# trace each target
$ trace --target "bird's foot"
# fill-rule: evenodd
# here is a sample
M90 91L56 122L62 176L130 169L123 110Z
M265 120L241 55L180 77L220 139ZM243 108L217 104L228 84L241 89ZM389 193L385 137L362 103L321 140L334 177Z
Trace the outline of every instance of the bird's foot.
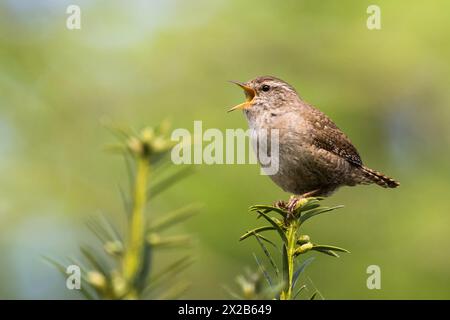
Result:
M319 189L318 189L305 193L301 195L295 195L291 196L286 206L287 211L294 215L295 212L298 208L301 203L302 202L307 198L312 196L316 194L321 190Z
M286 220L291 220L295 218L294 214L292 213L294 212L292 208L294 208L296 204L295 204L293 199L294 199L295 196L291 196L290 200L289 201L279 200L275 202L274 201L273 207L275 207L281 209L287 213L287 214L285 217Z
M277 208L286 210L287 208L287 202L283 200L279 200L275 202L274 201L273 207L276 207Z
M286 201L280 200L275 202L273 205L275 207L286 211L288 215L287 214L286 219L295 219L295 213L298 208L305 199L312 196L320 191L320 189L318 189L303 194L301 195L292 195L289 200L290 201Z
M304 197L300 196L293 196L295 195L291 196L289 200L286 205L286 208L288 212L292 215L294 215L295 210L296 210L300 200Z

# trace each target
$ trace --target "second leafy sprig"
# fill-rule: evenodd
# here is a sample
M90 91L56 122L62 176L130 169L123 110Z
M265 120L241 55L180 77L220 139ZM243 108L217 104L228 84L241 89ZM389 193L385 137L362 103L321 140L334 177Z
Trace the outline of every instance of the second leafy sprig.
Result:
M65 277L67 265L77 265L81 272L80 292L88 299L171 299L179 297L186 289L189 284L179 279L179 275L192 261L192 257L188 254L178 258L155 273L155 251L166 248L182 248L190 245L190 237L186 235L166 235L165 231L174 225L184 221L197 211L198 206L189 205L157 217L153 213L149 215L148 202L184 177L190 170L189 166L173 170L168 157L173 144L168 137L168 124L164 123L155 127L147 127L137 132L131 129L108 125L119 138L119 143L109 146L108 150L120 153L124 156L127 164L130 183L130 189L121 192L126 213L123 223L119 226L111 220L111 217L93 218L87 224L101 242L102 248L85 245L81 246L82 260L67 257L68 262L59 262L49 258L46 259L58 268Z

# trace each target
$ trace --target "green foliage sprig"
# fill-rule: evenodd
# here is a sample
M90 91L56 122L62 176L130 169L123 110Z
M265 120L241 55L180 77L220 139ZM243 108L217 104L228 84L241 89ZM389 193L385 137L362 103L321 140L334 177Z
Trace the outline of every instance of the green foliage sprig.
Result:
M311 262L313 258L306 259L302 262L298 261L300 256L310 251L315 251L335 257L339 257L338 252L344 252L349 253L349 251L340 247L313 243L308 235L301 234L300 230L304 223L313 217L342 207L343 206L328 207L322 206L319 202L323 198L313 197L302 198L297 201L294 207L289 206L286 202L279 202L272 206L262 205L256 205L249 208L250 212L256 212L259 218L263 218L268 224L252 229L241 236L239 240L244 240L248 238L253 237L257 240L273 271L269 272L267 267L255 256L256 262L259 268L259 272L266 280L269 287L274 294L272 298L283 300L291 300L296 298L305 286L297 286L299 277L305 269ZM261 233L274 232L281 241L282 250L281 255L282 267L279 267L271 252L265 244L269 244L274 247L278 248L274 242ZM262 292L266 293L269 291L260 289L255 292L261 296ZM241 283L241 288L244 293L240 296L245 296L244 287ZM317 295L314 292L312 299ZM260 288L261 286L254 286L254 288ZM259 281L259 278L253 277Z
M186 235L165 236L164 232L172 226L185 220L197 211L198 206L191 205L165 214L160 218L148 219L147 208L148 201L177 182L189 173L189 167L170 171L165 177L153 182L149 178L163 175L160 171L169 171L167 156L173 145L167 135L170 126L165 122L155 128L148 127L136 133L129 129L109 126L119 139L120 143L108 146L108 150L123 154L126 160L131 187L128 195L122 191L122 198L127 212L124 235L118 232L118 228L106 217L101 220L95 219L89 221L88 226L103 244L102 249L96 249L86 246L81 246L82 261L68 258L69 263L80 266L82 273L81 293L88 299L137 299L146 298L165 299L176 298L187 289L188 283L174 282L178 274L191 264L192 260L190 256L181 257L167 266L159 273L153 272L153 252L158 249L182 247L190 244L190 237ZM65 263L47 259L67 277Z

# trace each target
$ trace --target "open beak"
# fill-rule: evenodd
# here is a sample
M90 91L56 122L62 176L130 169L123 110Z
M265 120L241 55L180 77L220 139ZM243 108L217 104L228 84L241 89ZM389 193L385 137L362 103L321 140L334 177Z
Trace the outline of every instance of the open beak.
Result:
M242 88L244 90L246 97L246 101L228 110L228 112L229 112L240 109L245 109L250 107L252 103L253 98L255 97L256 93L254 89L248 86L247 86L241 82L234 81L230 81L230 82L235 84Z

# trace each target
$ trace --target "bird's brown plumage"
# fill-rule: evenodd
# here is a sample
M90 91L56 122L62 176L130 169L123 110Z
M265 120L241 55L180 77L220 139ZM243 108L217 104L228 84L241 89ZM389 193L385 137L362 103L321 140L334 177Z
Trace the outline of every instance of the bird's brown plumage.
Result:
M280 153L279 158L280 167L279 172L271 176L272 180L284 190L296 194L301 194L317 190L315 195L328 195L342 185L355 186L353 185L375 183L380 186L394 189L399 183L379 172L365 167L357 150L346 135L337 127L335 123L322 112L302 100L293 87L282 80L271 76L264 76L249 81L244 84L252 89L257 93L244 111L251 129L255 131L277 129L280 133L279 149ZM270 90L262 90L263 86L268 86Z

